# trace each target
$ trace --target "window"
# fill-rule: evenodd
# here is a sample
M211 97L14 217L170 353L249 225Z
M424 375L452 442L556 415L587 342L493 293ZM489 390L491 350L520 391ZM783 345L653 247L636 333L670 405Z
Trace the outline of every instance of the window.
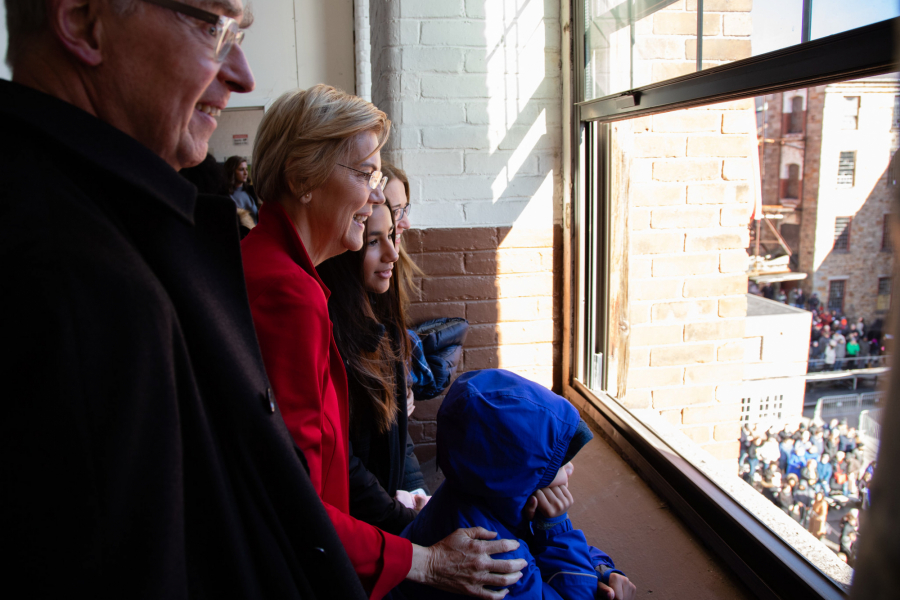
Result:
M796 96L791 99L791 110L788 129L787 133L803 133L803 96Z
M836 311L843 314L844 310L844 302L845 286L846 280L831 280L829 284L828 311Z
M890 238L890 228L891 214L885 214L883 220L882 231L882 235L881 250L887 252L892 252L892 246Z
M877 308L878 312L884 312L890 310L891 294L891 277L883 277L878 279Z
M748 294L747 252L760 287L790 266L792 250L780 232L800 225L801 211L777 200L793 175L787 165L796 165L797 194L835 193L835 155L844 147L839 124L828 125L835 133L827 144L785 135L806 123L821 123L823 106L841 107L845 96L859 97L865 107L866 79L891 71L893 23L881 23L760 56L755 36L749 53L728 36L738 37L737 21L764 39L770 26L748 11L726 24L721 12L701 2L592 0L573 3L572 218L570 222L572 281L565 313L564 343L571 358L562 377L565 394L595 418L646 479L655 482L693 530L717 552L751 568L736 571L753 589L770 589L778 597L840 597L853 572L815 541L804 547L805 532L781 531L757 501L759 494L731 469L712 466L737 463L740 423L766 428L773 421L795 420L803 403L809 348L783 343L761 329L743 326L774 311L788 319L810 316L779 301ZM815 263L848 261L820 238ZM754 222L756 248L748 247L748 222L755 206L765 205L767 218ZM833 276L808 277L826 306ZM814 223L829 223L834 214L815 214L815 205L831 208L835 204L814 199L807 210ZM828 151L820 168L804 169L807 160L819 161L820 147ZM887 103L900 89L889 83L880 88ZM855 184L855 152L850 152L849 187ZM823 34L804 31L801 42ZM758 495L747 502L744 492Z
M856 151L845 151L840 153L839 157L837 183L838 187L853 187L855 180L855 175Z
M852 218L848 217L839 217L835 219L833 250L848 251L850 243L850 231Z
M800 167L796 164L788 164L788 176L785 194L785 198L794 199L799 199L799 187L799 177Z
M892 130L900 129L900 95L895 95L894 98L892 116Z
M844 112L842 128L853 130L858 128L858 121L860 102L860 96L849 96L843 98L844 102Z

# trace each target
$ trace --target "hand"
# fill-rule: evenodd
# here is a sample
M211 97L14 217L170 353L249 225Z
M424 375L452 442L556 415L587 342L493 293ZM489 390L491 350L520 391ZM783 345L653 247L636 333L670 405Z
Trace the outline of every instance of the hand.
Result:
M634 600L636 593L636 586L626 577L618 573L614 573L610 575L608 586L598 581L598 591L602 594L609 600Z
M406 578L435 588L485 599L498 600L509 594L507 588L497 591L486 589L484 585L504 588L517 582L522 576L520 571L528 565L524 559L502 560L491 559L490 555L517 550L520 542L512 540L480 541L493 539L498 534L479 527L464 529L459 529L440 542L428 548L413 544L412 568Z
M417 503L414 496L407 491L403 490L397 490L395 497L396 500L406 507L415 510L421 510L416 508Z
M420 494L416 494L412 496L412 497L415 504L414 508L417 512L422 510L427 504L431 497L432 496L428 496Z
M534 519L537 510L540 510L542 516L546 518L554 518L566 513L574 503L574 499L566 485L540 489L528 499L523 514L526 520L530 521Z
M407 413L408 419L412 415L415 409L413 392L411 387L407 387Z

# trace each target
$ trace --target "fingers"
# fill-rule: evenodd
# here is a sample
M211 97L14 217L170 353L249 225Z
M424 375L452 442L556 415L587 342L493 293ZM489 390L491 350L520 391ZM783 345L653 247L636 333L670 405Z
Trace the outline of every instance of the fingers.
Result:
M531 521L534 519L538 505L538 501L535 495L531 495L527 501L524 509L523 510L523 516L526 521Z
M615 596L615 593L613 589L606 585L601 582L598 582L598 591L602 593L608 600L614 600Z
M491 572L485 576L485 581L484 585L498 585L496 586L510 585L518 580L521 576L521 570L525 568L528 563L523 559L509 559L505 560L495 559L489 559L484 570ZM486 554L496 554L496 552L489 552Z
M424 495L417 494L413 496L415 503L415 510L419 511L423 509L427 504L431 497Z
M493 539L497 536L497 532L490 531L481 527L471 527L473 528L458 529L456 533L461 533L472 539L485 540L489 540Z
M566 513L570 507L574 504L574 498L566 485L561 485L539 490L533 496L537 498L538 504L538 509L544 517L553 518L558 517Z

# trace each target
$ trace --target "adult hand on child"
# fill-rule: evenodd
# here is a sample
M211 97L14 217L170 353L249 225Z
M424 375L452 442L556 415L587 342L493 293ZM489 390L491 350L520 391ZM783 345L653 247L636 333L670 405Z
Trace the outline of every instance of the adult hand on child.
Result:
M508 595L508 589L489 590L485 586L506 588L521 579L521 570L528 566L524 559L502 560L492 559L491 555L514 551L519 547L519 541L513 540L482 541L491 540L498 534L479 527L459 529L433 546L423 547L414 544L412 566L407 578L435 588L489 600L498 600Z
M636 586L626 577L618 573L612 573L609 578L609 586L598 581L598 598L605 598L608 600L634 600L636 593Z

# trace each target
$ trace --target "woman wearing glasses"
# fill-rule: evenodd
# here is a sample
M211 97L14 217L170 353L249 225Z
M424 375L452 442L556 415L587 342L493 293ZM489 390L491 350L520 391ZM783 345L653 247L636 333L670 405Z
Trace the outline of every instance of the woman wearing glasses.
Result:
M366 101L322 84L308 90L286 93L273 104L260 124L253 160L258 195L264 203L259 212L259 223L241 243L249 301L265 366L282 417L309 466L310 479L317 490L354 567L371 599L381 598L405 578L446 589L491 599L505 596L483 586L507 586L519 579L524 560L495 561L488 555L512 551L519 543L509 540L484 542L496 535L483 530L460 530L432 547L423 548L349 516L349 423L347 375L332 334L327 305L329 293L314 268L329 258L362 248L366 222L375 205L384 203L380 150L387 138L390 125L385 114Z

